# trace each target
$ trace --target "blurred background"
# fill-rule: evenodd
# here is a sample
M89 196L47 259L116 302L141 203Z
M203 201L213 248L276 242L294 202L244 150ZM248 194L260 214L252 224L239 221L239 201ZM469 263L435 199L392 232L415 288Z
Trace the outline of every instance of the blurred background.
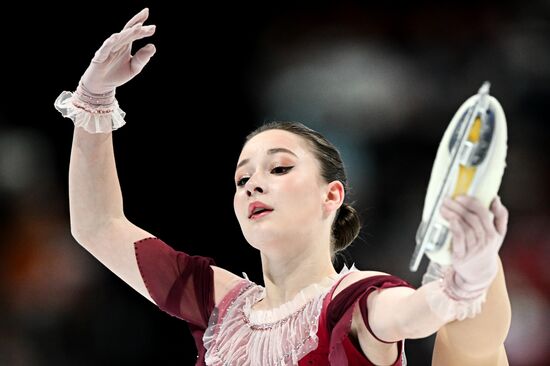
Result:
M550 134L548 104L550 93L550 1L542 0L525 1L393 2L368 6L362 1L257 2L253 5L203 2L174 5L149 1L95 1L91 3L57 2L31 7L21 2L5 13L2 63L4 97L0 98L0 334L0 365L153 365L167 361L183 365L194 365L196 351L186 324L158 310L96 260L70 236L67 177L73 125L53 108L54 99L64 90L73 91L92 56L106 38L146 5L150 8L150 24L158 25L153 41L158 51L141 75L117 90L117 98L126 115L127 125L114 135L118 171L129 219L177 249L214 258L218 265L262 284L259 254L245 242L233 213L234 169L245 135L266 120L297 120L325 134L343 153L353 191L351 198L360 210L364 224L361 236L336 264L355 263L358 268L389 272L419 286L427 261L413 274L408 268L433 160L442 134L458 107L488 79L492 85L491 93L501 102L508 120L508 157L500 194L511 215L501 254L514 317L506 345L510 365L529 366L547 365L550 354L549 302L550 298ZM409 365L430 365L434 337L405 342Z

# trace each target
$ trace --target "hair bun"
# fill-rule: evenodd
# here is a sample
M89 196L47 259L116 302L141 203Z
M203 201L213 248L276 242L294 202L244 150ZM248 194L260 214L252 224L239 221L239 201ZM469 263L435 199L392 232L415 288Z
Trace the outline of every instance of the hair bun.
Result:
M343 203L339 210L333 226L333 236L334 240L333 245L335 252L345 249L358 236L361 227L360 218L356 210L350 205L346 203Z

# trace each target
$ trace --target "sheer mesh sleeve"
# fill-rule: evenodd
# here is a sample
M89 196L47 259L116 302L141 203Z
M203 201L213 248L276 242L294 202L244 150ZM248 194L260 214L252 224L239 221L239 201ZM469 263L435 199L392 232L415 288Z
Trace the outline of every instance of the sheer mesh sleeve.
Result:
M369 332L378 340L385 343L393 343L380 340L371 330L368 320L367 298L373 291L392 287L403 286L412 287L409 283L397 277L388 275L378 275L363 279L352 284L340 292L330 303L327 309L327 325L329 333L331 333L329 359L331 364L338 365L347 365L347 358L343 341L348 336L351 326L353 312L355 304L359 303L363 320ZM403 345L401 340L398 344L399 355L396 361L393 365L402 365L401 361Z
M214 306L213 272L210 266L215 262L210 258L199 256L191 256L183 252L175 250L158 238L147 238L134 243L136 258L142 278L151 297L160 309L173 316L186 321L191 325L203 329L207 328L209 318Z

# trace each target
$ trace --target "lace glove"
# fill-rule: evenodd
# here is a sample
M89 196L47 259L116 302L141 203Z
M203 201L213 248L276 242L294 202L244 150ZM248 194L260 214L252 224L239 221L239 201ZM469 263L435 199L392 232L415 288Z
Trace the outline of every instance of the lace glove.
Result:
M496 276L498 269L498 252L501 246L507 230L508 212L498 197L492 201L490 209L485 208L477 198L469 196L459 196L454 200L446 199L441 210L442 216L449 221L452 235L452 264L448 266L443 266L431 261L423 278L422 285L436 280L440 286L430 286L431 290L427 292L427 300L432 310L447 322L457 319L462 320L468 317L473 317L481 312L481 307L486 298L487 291Z
M80 80L78 87L74 93L63 91L53 105L66 117L71 118L77 127L81 127L90 133L106 133L119 128L125 124L124 118L125 114L119 107L115 97L115 89L135 77L144 67L156 51L154 44L148 44L140 49L132 56L131 51L133 41L153 35L155 31L155 25L143 26L143 22L148 18L149 12L147 7L130 19L121 32L113 34L105 40L103 44L95 54L90 64Z

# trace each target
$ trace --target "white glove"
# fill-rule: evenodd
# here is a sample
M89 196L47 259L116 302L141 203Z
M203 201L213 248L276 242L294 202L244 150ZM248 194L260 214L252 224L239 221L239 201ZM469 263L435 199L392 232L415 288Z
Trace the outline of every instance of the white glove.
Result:
M88 91L94 94L107 94L114 92L115 88L125 83L137 75L149 61L156 50L153 44L148 44L140 49L132 56L131 54L132 42L153 35L155 31L155 25L144 26L143 24L149 15L149 10L145 8L131 19L127 23L121 32L113 34L105 40L103 44L95 54L90 64L80 80L80 84Z
M481 310L481 304L485 301L486 293L498 271L498 252L506 235L508 219L508 211L502 204L499 197L495 198L491 203L490 210L483 206L477 198L463 195L453 199L446 199L441 208L441 215L449 222L452 235L452 265L443 267L431 261L423 278L423 284L439 279L441 283L440 291L429 292L428 301L432 309L447 321L476 316Z
M130 80L138 74L150 60L156 50L153 44L148 44L140 49L132 56L131 51L133 41L154 35L155 25L144 26L143 22L147 19L149 12L147 7L128 21L121 32L113 34L105 40L103 44L95 54L90 64L81 78L78 87L74 93L63 91L53 104L64 116L72 119L76 127L81 127L91 133L103 133L110 132L119 128L125 124L124 118L125 114L118 106L115 96L115 89Z

